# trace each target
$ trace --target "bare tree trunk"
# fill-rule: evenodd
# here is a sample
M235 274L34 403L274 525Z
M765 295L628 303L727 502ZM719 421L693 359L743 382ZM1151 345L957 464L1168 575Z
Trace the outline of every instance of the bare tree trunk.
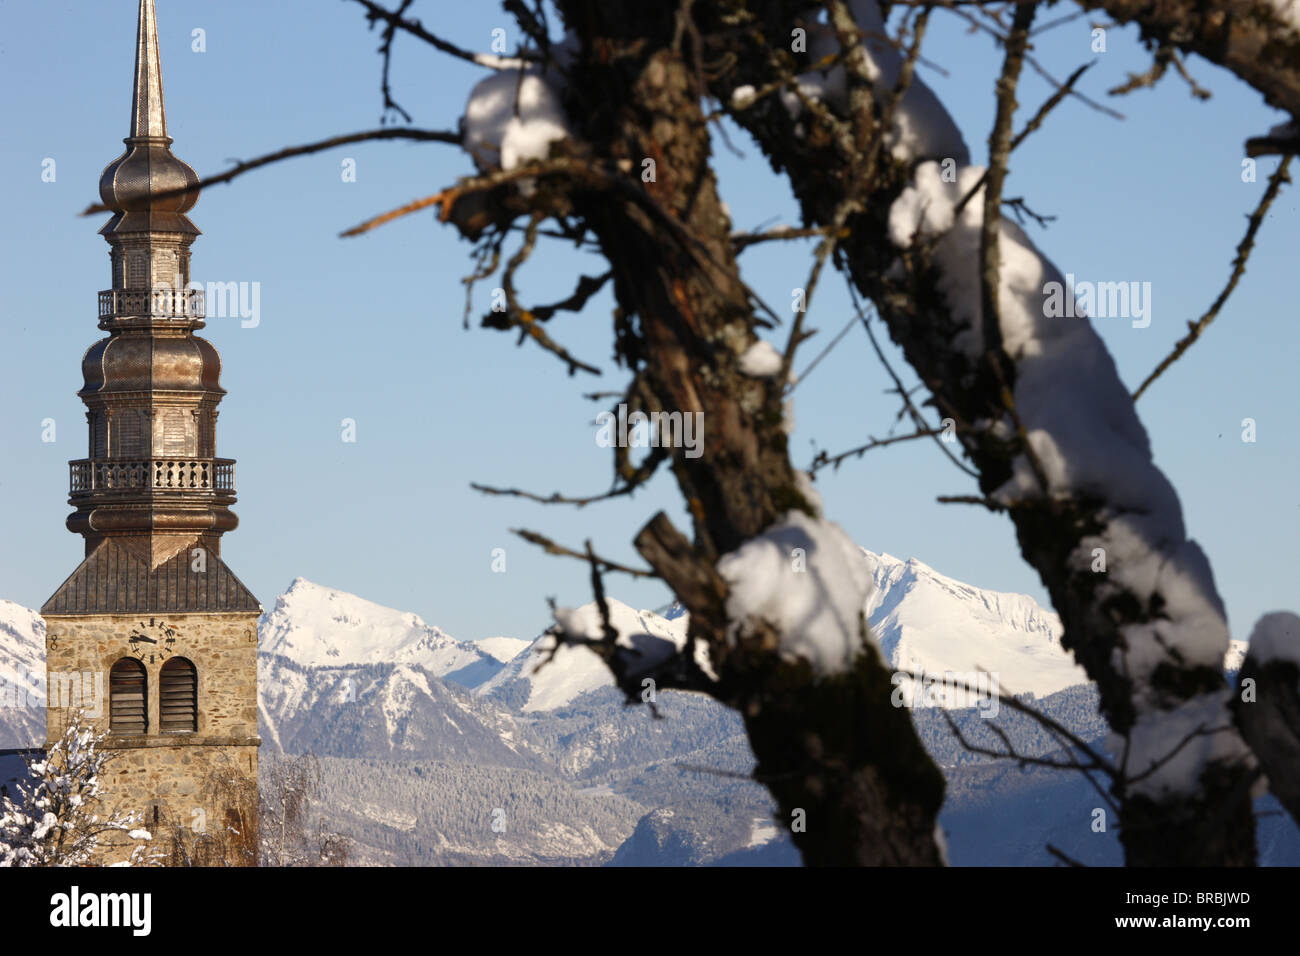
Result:
M1002 366L1008 379L958 345L971 328L941 290L944 277L922 241L903 251L890 238L889 212L920 161L946 159L960 167L970 162L964 154L884 156L874 170L870 155L881 148L882 114L899 104L889 87L871 89L864 70L854 74L852 55L845 58L850 97L858 90L857 109L816 118L804 112L800 128L777 97L768 97L751 108L733 106L735 89L789 88L793 74L809 68L787 54L792 25L807 22L803 4L772 2L741 16L755 42L730 47L736 66L713 84L713 92L758 142L775 167L788 175L809 225L844 227L841 261L859 291L875 303L895 342L932 394L939 413L967 427L962 440L986 496L1010 481L1018 460L1031 455L1021 435L974 429L974 424L1002 422L1015 413L1006 396L1015 391L1015 367ZM1009 510L1025 559L1038 570L1064 623L1064 642L1099 686L1103 712L1116 732L1127 737L1138 729L1139 703L1152 720L1166 715L1172 722L1182 706L1212 701L1217 734L1235 735L1226 714L1226 682L1221 668L1169 659L1144 680L1135 681L1126 670L1122 653L1129 631L1162 621L1161 594L1138 594L1077 560L1086 540L1102 538L1125 513L1123 505L1100 495L1055 492ZM1248 761L1208 762L1193 792L1153 796L1121 790L1122 837L1130 864L1250 865L1254 860L1254 822L1247 790ZM1171 559L1185 554L1200 573L1200 550L1176 536L1148 544ZM832 19L848 49L853 31L846 4L831 2ZM1108 389L1128 398L1111 365L1096 370ZM1222 609L1205 564L1203 602ZM1170 486L1168 525L1181 530L1177 499ZM1081 417L1108 412L1081 400L1073 411ZM1149 481L1167 485L1145 448ZM978 261L962 264L977 276ZM1220 636L1226 652L1226 623Z
M613 269L620 316L618 353L638 375L634 390L658 409L704 413L707 431L701 456L692 459L675 449L671 466L695 520L695 543L689 544L661 514L638 537L638 549L674 589L691 613L691 633L706 640L720 680L710 692L742 712L758 762L757 776L770 787L807 864L937 864L942 858L935 835L943 778L919 742L906 711L890 706L890 674L868 641L850 671L819 679L808 664L777 655L781 635L772 630L732 647L717 560L795 509L813 515L815 507L800 490L788 454L779 380L748 378L738 370L738 359L755 340L753 304L739 276L730 241L731 224L717 197L695 56L703 53L680 26L672 5L569 0L560 4L568 25L582 38L583 54L571 70L569 115L582 118L579 134L596 158L640 172L646 158L655 160L655 179L644 185L663 217L632 200L613 200L607 191L573 194L574 209L595 232Z

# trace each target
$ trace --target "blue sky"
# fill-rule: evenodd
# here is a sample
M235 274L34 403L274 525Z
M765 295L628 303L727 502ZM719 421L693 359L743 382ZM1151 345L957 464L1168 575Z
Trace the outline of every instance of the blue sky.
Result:
M475 494L470 481L586 495L609 487L609 451L596 446L594 416L606 407L581 397L626 384L611 361L610 299L553 320L551 333L606 374L570 379L550 355L478 326L492 282L480 286L470 331L461 322L470 246L427 214L409 217L359 239L338 239L341 229L449 184L469 170L468 157L445 144L362 144L276 166L206 192L191 216L204 234L194 248L194 279L261 283L261 324L215 319L204 332L225 360L218 454L238 459L241 528L226 538L223 556L268 607L297 575L419 614L457 637L532 636L547 622L546 597L573 605L591 599L585 566L542 554L507 533L520 526L630 562L634 532L659 508L689 526L668 474L635 497L576 511ZM128 129L135 0L0 2L0 177L5 215L0 237L4 305L0 382L0 596L37 608L78 564L82 541L65 531L67 462L86 453L78 361L96 338L95 293L109 285L107 247L96 233L104 217L79 218ZM1151 281L1153 322L1143 330L1115 318L1097 322L1126 382L1135 387L1219 292L1246 222L1276 161L1261 160L1256 183L1241 181L1242 141L1281 120L1255 93L1206 63L1193 61L1195 75L1215 96L1197 103L1178 79L1110 103L1128 116L1121 122L1069 101L1016 154L1005 192L1058 219L1029 233L1063 270L1088 281ZM1265 611L1295 607L1300 508L1299 337L1294 329L1296 254L1300 238L1295 191L1276 202L1243 282L1208 334L1139 403L1160 464L1180 493L1189 530L1208 553L1237 638ZM380 115L378 37L350 3L158 0L169 126L176 153L203 174L280 147L377 126ZM902 443L818 477L828 514L866 548L911 557L980 587L1046 595L1019 555L1009 521L970 507L936 504L936 495L973 492L973 484L928 443ZM795 462L807 466L817 448L839 451L889 431L895 412L887 379L858 328L796 390ZM949 14L936 12L924 54L949 72L921 71L960 123L977 162L984 156L999 52ZM400 40L392 78L397 98L424 128L453 128L480 70ZM1037 37L1035 56L1059 77L1095 58L1080 88L1096 98L1147 63L1132 31L1111 30L1105 54L1094 55L1086 18ZM789 190L741 133L732 131L741 158L718 144L720 186L739 228L796 220ZM768 244L744 253L745 277L770 304L788 303L809 272L808 246ZM487 49L493 28L512 26L496 3L452 4L423 0L415 10L431 28L466 47ZM521 273L521 293L536 303L564 298L578 272L604 271L593 254L544 247ZM821 335L806 346L800 369L849 319L848 298L834 276L825 277L808 316ZM669 600L662 586L611 579L611 593L645 607ZM1031 73L1022 84L1020 126L1051 90ZM1240 441L1244 417L1257 420L1257 442ZM506 573L492 572L492 549L506 548ZM342 442L342 419L357 421L357 442ZM206 53L191 51L193 29L206 31ZM44 419L56 420L57 441L41 442ZM356 160L357 182L343 182L341 163ZM56 182L41 181L44 159L56 160ZM893 347L890 361L914 383Z

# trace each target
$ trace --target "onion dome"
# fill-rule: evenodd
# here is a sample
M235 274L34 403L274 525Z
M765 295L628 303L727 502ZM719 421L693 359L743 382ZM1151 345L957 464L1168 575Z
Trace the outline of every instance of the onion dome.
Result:
M106 234L142 231L159 231L197 234L197 230L184 215L197 203L199 178L194 169L174 155L170 148L173 141L167 134L159 47L154 0L141 0L138 31L130 134L124 141L127 150L104 170L100 183L100 198L117 214L101 231ZM191 186L191 191L164 195Z

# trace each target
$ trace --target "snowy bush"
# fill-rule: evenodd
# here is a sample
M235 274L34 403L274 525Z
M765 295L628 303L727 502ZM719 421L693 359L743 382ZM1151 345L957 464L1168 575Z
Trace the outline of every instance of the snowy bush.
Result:
M83 712L76 712L61 736L46 753L28 760L29 780L18 785L19 797L16 801L6 792L0 798L0 866L81 866L94 864L97 850L104 846L125 846L135 842L125 865L143 864L151 833L140 828L139 813L116 813L103 820L95 813L100 795L100 777L114 754L100 749L106 733L85 725ZM117 837L116 843L109 843L110 836Z

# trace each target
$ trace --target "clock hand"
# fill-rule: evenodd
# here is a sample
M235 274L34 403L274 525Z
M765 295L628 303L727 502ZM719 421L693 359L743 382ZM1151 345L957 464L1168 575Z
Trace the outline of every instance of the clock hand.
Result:
M132 638L133 641L141 643L157 644L156 640L143 635L134 635Z

